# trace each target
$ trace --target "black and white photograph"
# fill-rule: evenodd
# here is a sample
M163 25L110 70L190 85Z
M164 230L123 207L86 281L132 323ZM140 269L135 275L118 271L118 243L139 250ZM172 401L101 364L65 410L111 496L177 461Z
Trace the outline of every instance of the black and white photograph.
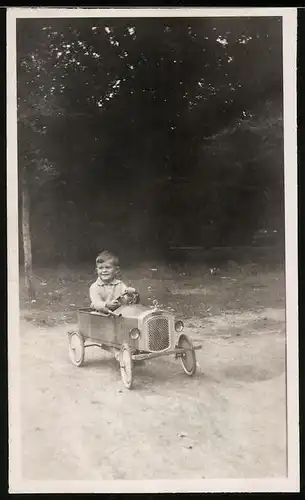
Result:
M9 8L7 41L8 123L7 210L8 232L9 487L11 493L192 492L299 492L297 269L296 54L296 8L173 9Z

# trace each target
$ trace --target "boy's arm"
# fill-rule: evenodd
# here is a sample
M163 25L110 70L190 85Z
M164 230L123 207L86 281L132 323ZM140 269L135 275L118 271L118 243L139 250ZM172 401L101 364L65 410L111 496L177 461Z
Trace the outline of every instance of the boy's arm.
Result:
M127 297L125 294L127 290L127 286L122 282L121 281L117 290L117 297L121 299L119 299L121 304L124 305L128 303Z
M101 300L101 298L100 297L94 282L94 284L92 284L89 290L89 294L91 302L91 307L92 307L98 311L107 311L106 302L106 301Z

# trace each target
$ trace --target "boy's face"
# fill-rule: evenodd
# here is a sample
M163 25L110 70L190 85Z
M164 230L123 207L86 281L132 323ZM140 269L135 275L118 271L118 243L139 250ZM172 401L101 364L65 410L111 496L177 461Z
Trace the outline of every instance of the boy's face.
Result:
M112 260L109 260L102 263L98 263L96 268L98 276L102 281L106 283L111 282L114 278L116 274L117 268L114 264Z

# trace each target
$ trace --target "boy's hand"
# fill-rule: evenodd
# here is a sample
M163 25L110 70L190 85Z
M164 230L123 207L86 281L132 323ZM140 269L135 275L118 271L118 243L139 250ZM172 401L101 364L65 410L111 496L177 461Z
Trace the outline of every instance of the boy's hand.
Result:
M128 287L126 288L126 292L128 295L132 295L132 294L136 293L136 289L132 287Z
M106 307L111 310L116 308L120 306L120 304L118 300L113 300L111 301L110 301L106 303Z

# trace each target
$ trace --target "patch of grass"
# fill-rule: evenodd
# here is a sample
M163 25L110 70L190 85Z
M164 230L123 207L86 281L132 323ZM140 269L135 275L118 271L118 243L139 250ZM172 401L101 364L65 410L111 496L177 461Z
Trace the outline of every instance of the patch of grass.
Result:
M275 308L285 308L285 295L284 272L280 270L269 272L248 266L242 268L231 264L223 269L217 269L212 274L207 266L166 266L161 263L148 263L131 269L122 270L123 279L126 283L134 286L139 290L142 304L151 305L153 300L157 299L160 305L174 309L178 315L187 318L195 317L202 318L212 315L217 315L225 311L237 311L255 310L266 307ZM76 319L76 308L90 305L89 294L89 286L96 279L94 267L71 268L61 266L55 269L40 268L35 270L35 282L37 293L37 302L28 302L25 291L23 274L20 278L20 306L22 318L37 325L50 326L62 323L74 323Z

